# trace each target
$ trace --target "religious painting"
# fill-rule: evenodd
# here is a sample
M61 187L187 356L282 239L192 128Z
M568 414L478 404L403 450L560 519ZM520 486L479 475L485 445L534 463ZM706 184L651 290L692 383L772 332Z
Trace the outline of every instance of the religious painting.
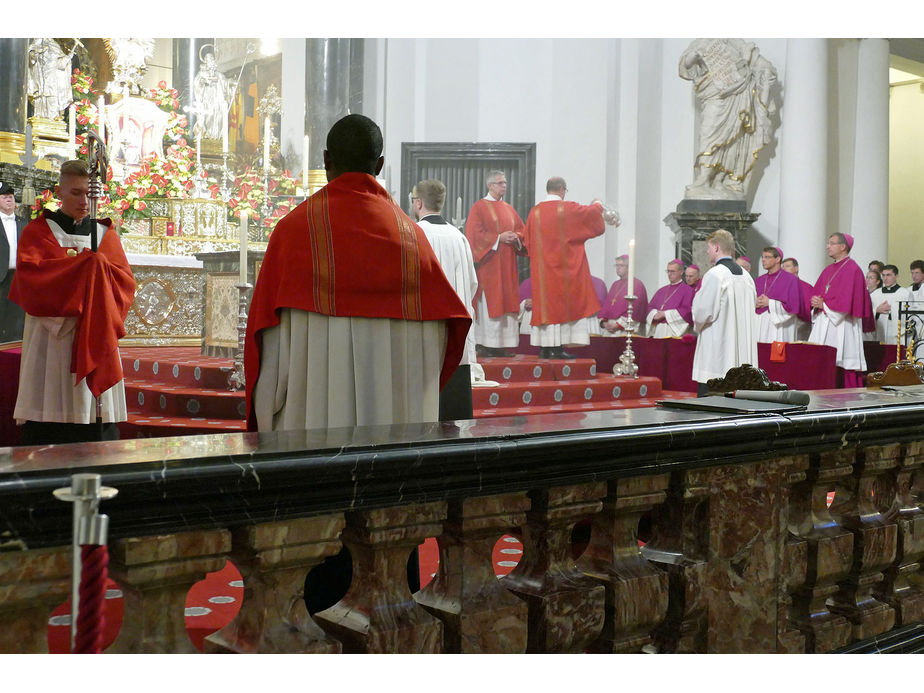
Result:
M169 115L152 101L135 97L129 97L120 100L106 109L106 124L109 132L108 147L114 179L121 180L140 168L141 162L144 158L152 154L163 157L163 141Z

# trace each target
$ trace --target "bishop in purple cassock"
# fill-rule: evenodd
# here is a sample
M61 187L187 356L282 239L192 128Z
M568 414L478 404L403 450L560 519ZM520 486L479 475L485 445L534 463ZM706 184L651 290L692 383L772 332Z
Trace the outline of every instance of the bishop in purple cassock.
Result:
M800 310L802 305L802 298L798 277L781 269L782 251L775 247L767 247L762 250L761 263L766 272L754 281L757 295L756 310L758 317L758 342L790 342L798 340L797 331Z
M649 302L646 321L648 326L647 335L656 338L679 337L690 331L693 321L691 308L695 289L685 281L684 267L681 260L675 259L667 264L668 284L658 289Z
M813 312L813 327L808 341L836 347L836 362L843 387L863 387L863 374L867 369L863 344L863 332L873 331L875 327L871 303L865 280L865 273L849 255L854 239L848 234L835 233L829 236L826 247L828 255L835 261L824 269L815 284L811 301Z
M625 331L629 302L625 300L625 296L629 295L627 274L628 266L628 255L622 255L616 258L615 266L618 278L611 287L598 314L604 336L622 336ZM635 277L632 294L637 297L632 306L634 320L641 323L648 312L647 290L639 279Z

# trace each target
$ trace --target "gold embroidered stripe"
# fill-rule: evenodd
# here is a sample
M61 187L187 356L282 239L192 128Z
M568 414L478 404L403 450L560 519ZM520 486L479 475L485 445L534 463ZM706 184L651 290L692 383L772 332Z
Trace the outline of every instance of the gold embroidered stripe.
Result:
M420 267L419 248L417 244L417 236L409 219L394 205L393 209L400 239L402 275L402 309L405 320L422 320L422 311L419 287L420 283Z
M318 312L327 315L334 315L336 303L334 285L335 278L333 250L327 191L322 189L319 193L309 199L308 214L308 238L313 262L314 292L315 302Z

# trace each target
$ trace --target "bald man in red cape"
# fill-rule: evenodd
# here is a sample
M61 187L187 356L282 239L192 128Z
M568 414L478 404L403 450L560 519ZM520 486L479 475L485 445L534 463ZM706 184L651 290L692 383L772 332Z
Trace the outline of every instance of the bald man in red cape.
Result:
M529 253L532 294L531 345L540 347L539 358L573 358L562 347L567 346L585 346L590 343L587 318L596 314L601 306L592 282L584 245L587 240L603 234L605 229L602 204L597 201L589 206L563 200L567 190L564 178L552 177L547 183L547 199L533 207L528 216L522 240Z
M75 160L63 163L56 194L62 205L58 212L46 211L24 229L18 248L17 269L9 296L26 311L19 389L14 417L24 423L22 444L76 442L118 438L116 422L128 419L118 341L125 334L124 322L134 297L135 281L118 236L109 219L88 220L89 203L87 197L89 179L85 162ZM101 398L103 427L102 433L95 424L97 396ZM92 223L97 223L98 252L90 251Z
M254 293L249 314L245 352L248 422L249 429L271 430L434 421L438 419L438 394L458 366L472 319L443 272L422 230L402 211L374 178L383 165L381 132L370 119L355 113L338 121L329 132L324 158L330 182L280 221L271 236Z

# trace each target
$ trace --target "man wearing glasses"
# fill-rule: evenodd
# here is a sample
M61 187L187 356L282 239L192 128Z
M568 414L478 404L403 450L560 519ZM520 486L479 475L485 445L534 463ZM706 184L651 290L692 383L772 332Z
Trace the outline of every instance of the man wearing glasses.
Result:
M495 170L488 174L486 181L488 191L485 197L477 201L470 210L465 227L465 234L470 244L480 286L475 296L476 313L473 329L480 356L511 356L507 349L519 346L519 286L516 255L526 253L519 236L525 225L513 207L502 199L506 193L507 181L504 172Z
M685 268L678 258L668 263L666 270L669 283L658 289L648 304L649 311L646 319L648 336L655 338L679 337L689 332L693 322L691 310L695 289L685 281Z

